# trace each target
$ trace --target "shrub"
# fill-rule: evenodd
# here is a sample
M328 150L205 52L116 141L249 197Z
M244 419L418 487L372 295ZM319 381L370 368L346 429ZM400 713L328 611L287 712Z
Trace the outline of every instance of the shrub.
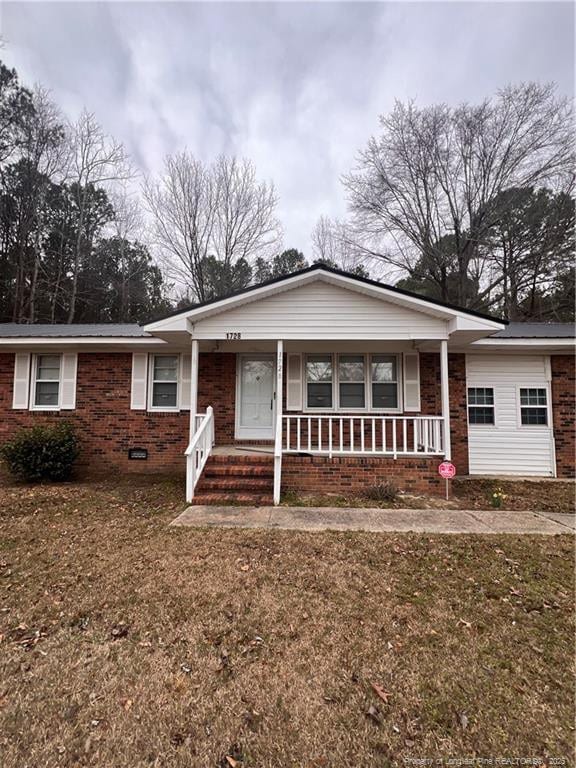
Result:
M398 495L398 489L395 484L389 481L383 481L366 488L363 494L367 499L378 502L391 502L395 501Z
M73 464L79 452L78 442L73 428L69 423L64 422L54 425L40 425L27 429L20 429L12 439L0 448L0 455L6 464L11 474L20 479L33 482L45 480L60 481L68 479L72 471Z

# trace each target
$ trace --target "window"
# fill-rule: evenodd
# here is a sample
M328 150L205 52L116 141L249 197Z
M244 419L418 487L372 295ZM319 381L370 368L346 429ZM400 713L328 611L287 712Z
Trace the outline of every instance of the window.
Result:
M371 355L371 380L372 408L377 409L398 409L398 361L396 356L384 355Z
M60 355L38 355L35 359L35 375L33 407L50 409L59 407L60 387L60 379L61 359Z
M363 355L340 355L338 359L339 403L339 408L361 409L365 408L365 360Z
M520 400L521 424L525 426L541 425L546 426L548 422L547 395L546 388L520 388Z
M495 425L494 410L494 392L493 388L479 387L468 388L468 422L472 425Z
M163 410L178 408L178 379L179 359L177 355L155 355L153 359L152 376L152 389L151 407Z
M333 376L332 355L315 355L307 357L306 364L307 407L318 409L331 409L333 404Z

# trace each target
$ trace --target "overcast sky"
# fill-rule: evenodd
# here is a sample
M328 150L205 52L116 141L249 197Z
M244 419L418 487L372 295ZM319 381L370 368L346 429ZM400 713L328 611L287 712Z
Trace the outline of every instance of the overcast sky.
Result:
M280 197L280 215L285 231L285 246L310 251L310 233L319 215L344 216L347 204L338 177L352 167L356 152L378 128L378 115L391 109L394 100L416 99L420 103L478 101L510 82L526 80L556 81L561 93L574 93L574 7L572 3L536 2L494 3L162 3L1 3L0 33L6 44L0 56L18 70L24 83L40 82L52 90L55 101L73 118L83 106L94 112L107 131L125 142L142 172L158 171L164 155L186 147L201 159L209 160L222 151L252 158L260 177L273 179Z

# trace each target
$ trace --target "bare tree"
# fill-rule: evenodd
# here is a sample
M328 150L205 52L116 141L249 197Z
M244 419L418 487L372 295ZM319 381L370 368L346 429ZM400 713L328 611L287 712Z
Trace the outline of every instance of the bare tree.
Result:
M311 236L313 253L315 260L335 266L345 271L353 273L372 274L381 267L381 260L375 258L359 245L361 238L350 223L322 215L318 219Z
M421 109L412 104L397 103L391 114L380 118L381 135L371 139L360 155L357 169L344 178L356 227L363 237L358 243L364 252L381 257L389 265L406 270L411 276L423 266L429 276L446 290L448 271L455 273L457 302L466 307L485 300L501 281L501 275L492 276L478 293L471 285L487 277L479 251L490 229L500 218L502 211L495 201L505 200L502 192L513 187L567 186L573 178L572 108L568 99L557 97L553 86L530 83L506 88L478 106L464 104L454 109L443 104Z
M68 315L68 323L73 322L76 309L79 270L84 250L86 246L84 242L84 224L91 190L95 187L108 188L116 183L130 179L135 175L123 145L105 133L92 114L84 110L75 124L70 126L70 153L68 169L68 180L75 192L78 218L78 223L72 265L73 273Z
M241 260L248 262L259 256L266 255L279 242L280 228L275 216L277 200L273 185L257 181L255 169L249 161L221 156L212 165L206 165L186 151L166 158L164 171L159 180L147 179L142 190L152 218L154 240L161 252L168 274L201 301L207 298L206 264L210 257L215 258L225 275Z

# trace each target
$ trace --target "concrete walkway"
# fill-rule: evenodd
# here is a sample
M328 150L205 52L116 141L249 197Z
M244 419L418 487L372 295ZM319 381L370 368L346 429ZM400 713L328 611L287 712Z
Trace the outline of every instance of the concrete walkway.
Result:
M284 507L190 506L170 524L176 526L276 529L311 531L335 530L346 531L498 534L498 533L550 535L575 532L575 516L566 514L500 510L480 511L428 509L430 510L314 507Z

